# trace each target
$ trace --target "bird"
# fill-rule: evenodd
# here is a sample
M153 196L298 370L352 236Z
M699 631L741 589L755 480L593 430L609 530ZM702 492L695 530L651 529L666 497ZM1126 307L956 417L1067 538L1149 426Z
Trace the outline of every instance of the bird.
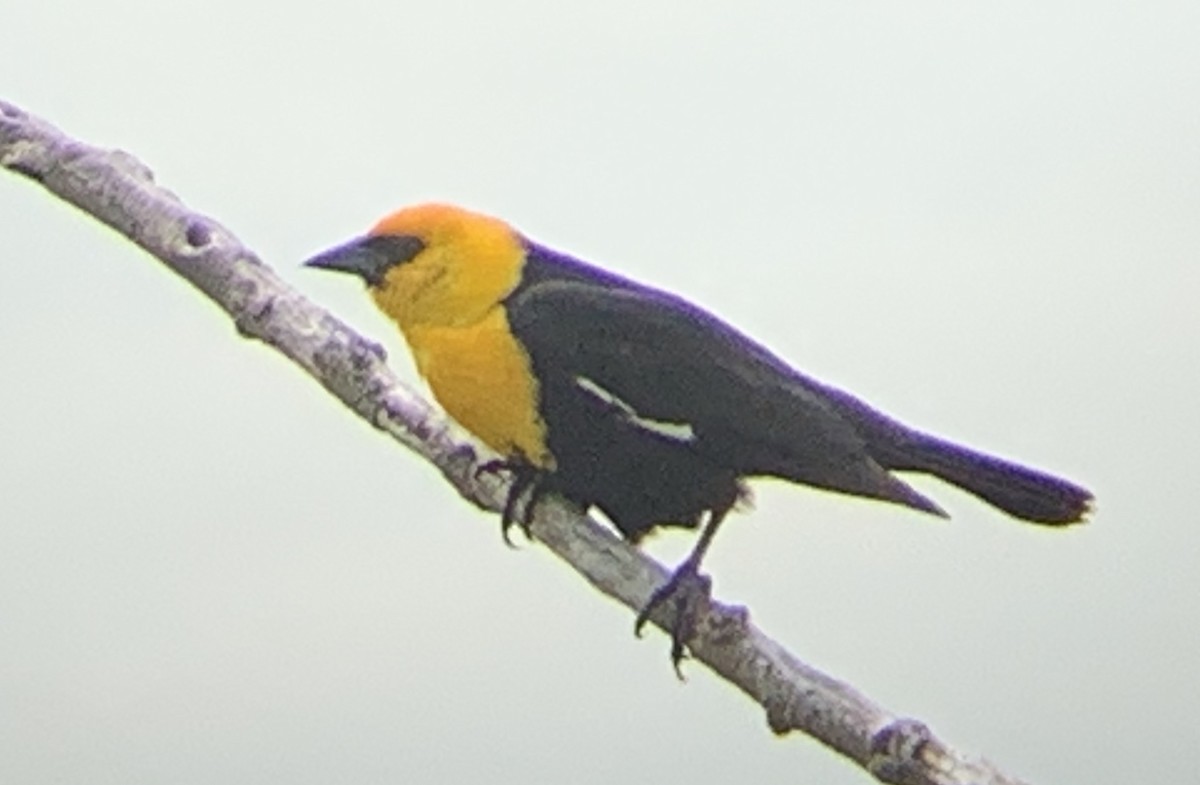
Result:
M694 547L644 605L634 625L638 635L656 607L672 606L670 657L677 671L693 636L706 581L699 573L703 559L726 516L748 495L747 480L763 476L897 505L944 518L943 508L893 473L912 472L936 476L1019 520L1058 528L1085 520L1094 495L1074 482L963 446L906 425L848 393L803 374L761 344L692 302L538 243L500 219L451 204L424 203L392 211L364 234L306 260L306 266L360 277L378 308L398 327L432 393L446 413L500 456L479 469L513 475L500 523L506 540L514 521L526 529L539 499L552 492L585 511L598 509L631 544L660 527L702 529Z

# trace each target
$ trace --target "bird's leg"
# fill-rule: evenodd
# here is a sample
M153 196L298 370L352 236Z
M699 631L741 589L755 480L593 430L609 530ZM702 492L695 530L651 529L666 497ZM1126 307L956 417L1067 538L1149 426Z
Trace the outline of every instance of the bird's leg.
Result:
M492 460L478 466L474 474L478 478L485 474L496 474L505 473L511 475L512 481L501 516L502 537L507 545L514 547L509 534L511 527L515 524L519 525L528 539L532 540L530 525L536 504L543 492L540 481L542 472L522 456L518 455L512 458ZM523 510L517 512L521 499L528 494Z
M700 564L728 510L712 510L697 543L687 557L675 570L667 581L655 590L638 615L635 624L635 634L640 637L643 628L658 607L669 601L673 605L674 615L668 631L671 638L671 659L678 677L682 679L680 664L685 656L685 647L694 635L696 622L705 609L711 593L711 579L699 573Z

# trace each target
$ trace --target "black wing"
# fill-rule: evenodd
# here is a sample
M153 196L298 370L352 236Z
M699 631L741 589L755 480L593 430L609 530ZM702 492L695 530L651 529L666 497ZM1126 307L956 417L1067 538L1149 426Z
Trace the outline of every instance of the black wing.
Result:
M557 387L584 381L611 393L642 420L688 425L694 434L692 448L741 475L771 474L842 491L893 498L899 481L889 477L870 457L864 439L822 386L798 374L769 351L706 312L670 294L609 278L592 283L574 274L566 279L545 278L516 292L507 305L512 330L528 350L540 379Z
M528 262L522 284L507 303L514 331L529 349L539 377L553 385L557 400L570 400L563 392L581 376L612 394L641 419L688 425L695 437L686 444L706 460L744 475L770 474L834 490L885 499L944 516L940 508L891 475L888 470L927 472L957 485L1020 519L1054 525L1078 522L1090 508L1092 493L1069 481L913 430L848 394L800 374L768 350L705 311L673 295L644 286L530 242Z
M944 516L936 505L887 472L891 470L926 472L947 480L1021 519L1054 525L1078 522L1090 508L1092 493L1069 481L913 430L846 393L802 375L759 344L703 310L675 296L637 284L566 257L546 258L543 252L530 285L519 288L508 304L513 330L528 348L540 376L561 387L583 376L608 391L644 419L687 424L695 434L691 449L740 475L774 475L828 489L889 500Z

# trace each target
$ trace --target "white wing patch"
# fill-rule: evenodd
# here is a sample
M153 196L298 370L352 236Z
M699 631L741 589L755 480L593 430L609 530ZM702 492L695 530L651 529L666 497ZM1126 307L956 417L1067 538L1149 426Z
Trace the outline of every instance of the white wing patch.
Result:
M626 421L642 430L680 442L686 442L695 440L695 433L691 425L685 422L679 423L651 419L640 416L630 404L601 386L592 379L584 376L575 376L575 382L578 387L593 397L611 407Z

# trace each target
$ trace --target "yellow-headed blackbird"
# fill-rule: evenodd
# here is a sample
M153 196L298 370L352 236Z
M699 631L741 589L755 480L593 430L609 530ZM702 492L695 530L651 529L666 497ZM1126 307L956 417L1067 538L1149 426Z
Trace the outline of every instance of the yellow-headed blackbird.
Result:
M910 471L936 475L1022 520L1057 526L1081 520L1093 496L1079 485L913 430L847 394L799 373L770 351L704 310L670 293L650 288L535 243L499 220L452 206L429 204L403 209L384 218L365 235L309 260L306 265L355 274L363 279L378 307L399 326L436 398L453 418L501 455L515 479L502 522L506 532L525 493L524 522L540 494L550 490L585 508L598 507L631 542L658 526L696 527L708 516L698 544L638 617L639 630L654 607L669 599L676 608L671 652L676 665L690 636L699 564L717 528L743 492L742 478L768 475L838 492L887 501L944 517L943 510L890 472Z

